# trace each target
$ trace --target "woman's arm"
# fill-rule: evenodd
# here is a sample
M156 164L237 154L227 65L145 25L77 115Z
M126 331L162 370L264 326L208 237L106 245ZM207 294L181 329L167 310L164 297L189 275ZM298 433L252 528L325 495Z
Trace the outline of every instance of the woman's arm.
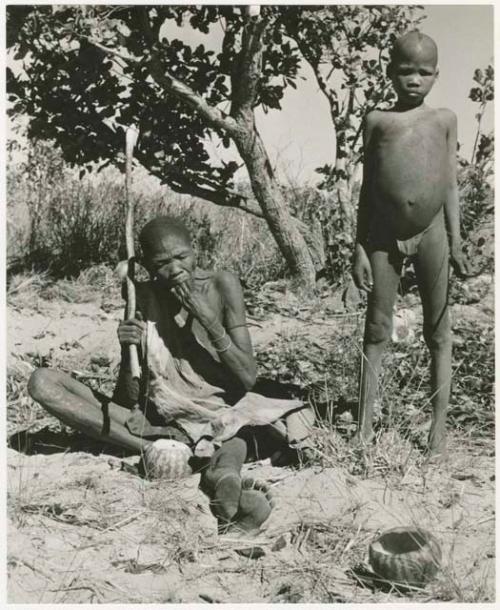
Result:
M205 292L187 284L177 285L172 291L182 303L193 315L205 329L212 344L229 373L233 374L236 381L247 391L253 387L256 377L256 364L253 354L251 342L247 327L243 294L239 281L232 273L220 271L214 277L215 287L223 303L222 320L218 317Z
M250 337L246 321L246 312L243 293L239 280L232 274L228 272L220 272L216 279L216 284L223 299L224 306L223 317L223 325L219 323L215 328L207 329L209 334L222 362L239 380L247 391L255 385L257 369Z

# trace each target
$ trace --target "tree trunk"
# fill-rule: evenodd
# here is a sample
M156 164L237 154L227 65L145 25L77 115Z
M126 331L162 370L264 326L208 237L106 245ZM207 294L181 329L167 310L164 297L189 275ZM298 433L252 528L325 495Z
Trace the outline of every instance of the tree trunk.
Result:
M305 240L289 211L288 206L280 187L276 180L264 145L255 125L252 109L249 116L242 115L235 117L240 128L233 137L238 150L247 168L253 192L262 209L263 215L277 244L291 271L305 288L314 288L316 272L313 261Z
M296 221L291 215L286 201L272 170L263 142L256 128L254 110L262 67L263 35L267 22L261 18L259 7L246 8L247 19L242 34L241 49L234 64L231 78L232 88L232 103L230 116L209 104L206 100L184 83L164 71L162 64L157 52L152 52L151 65L151 72L156 81L172 93L187 102L205 119L208 124L228 134L234 141L248 172L253 192L262 210L262 214L268 225L272 234L292 273L305 288L312 288L315 284L316 271L312 256ZM156 35L152 32L146 9L143 13L145 30L151 41L156 42Z
M335 167L336 180L334 190L336 197L344 218L345 226L345 231L354 237L355 215L355 208L356 204L352 200L352 191L349 170L347 166L345 157L337 157Z

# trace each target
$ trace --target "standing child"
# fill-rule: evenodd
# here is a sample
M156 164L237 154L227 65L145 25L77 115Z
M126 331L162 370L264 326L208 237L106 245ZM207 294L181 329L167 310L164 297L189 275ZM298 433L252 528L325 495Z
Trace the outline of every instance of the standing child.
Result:
M366 442L372 438L373 405L377 397L379 372L383 351L391 335L393 310L404 257L412 256L423 309L424 336L431 358L432 423L429 438L429 450L431 454L443 453L446 445L445 423L451 383L451 353L452 343L448 304L449 258L457 274L465 275L468 267L460 248L459 209L456 173L457 132L456 117L450 109L431 109L423 103L438 76L436 44L431 38L415 30L397 39L392 50L388 72L397 95L396 105L389 111L374 110L366 116L364 131L364 173L359 205L353 275L356 285L369 293L364 340L364 355L361 371L360 394L359 438Z

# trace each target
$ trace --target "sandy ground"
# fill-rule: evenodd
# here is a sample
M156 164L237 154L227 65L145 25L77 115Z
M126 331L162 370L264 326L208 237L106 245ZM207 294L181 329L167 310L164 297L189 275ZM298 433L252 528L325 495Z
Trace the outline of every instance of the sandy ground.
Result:
M409 467L397 475L382 467L369 478L358 477L341 458L327 469L317 466L296 470L272 467L268 462L245 465L246 474L270 483L277 505L258 540L234 540L219 536L205 497L198 489L197 474L178 482L145 481L129 470L137 458L66 450L56 442L46 453L24 454L8 448L8 600L17 603L138 602L366 602L454 600L483 601L494 599L495 470L492 446L464 445L452 434L450 446L451 460L442 466ZM28 367L24 355L49 356L55 364L64 363L67 369L89 373L92 355L118 362L116 327L122 308L102 310L100 303L73 304L40 302L29 309L10 309L8 317L10 366ZM401 593L366 586L355 576L360 565L366 565L368 544L379 532L393 526L410 524L428 529L439 539L443 552L443 568L437 580L422 591ZM297 333L297 322L276 314L251 331L258 350L278 334ZM328 340L328 325L298 325L316 341ZM484 302L475 312L478 317L491 315ZM466 310L457 307L454 315L469 315ZM10 420L8 430L11 434L17 425ZM383 441L391 443L390 430Z

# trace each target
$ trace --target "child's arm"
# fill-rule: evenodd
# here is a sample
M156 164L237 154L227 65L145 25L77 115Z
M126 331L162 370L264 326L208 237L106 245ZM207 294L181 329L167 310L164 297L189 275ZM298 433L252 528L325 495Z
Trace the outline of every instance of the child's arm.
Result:
M368 233L370 208L369 201L371 174L371 155L369 146L373 128L373 113L369 113L365 118L365 123L363 131L364 158L363 167L363 177L358 208L356 237L353 270L352 274L356 286L360 289L370 292L373 284L372 271L366 249Z
M449 162L449 182L445 204L445 216L448 230L450 245L450 261L453 268L458 277L464 278L469 274L468 263L461 249L460 224L459 202L457 180L457 121L456 116L452 111L447 111L447 135Z

